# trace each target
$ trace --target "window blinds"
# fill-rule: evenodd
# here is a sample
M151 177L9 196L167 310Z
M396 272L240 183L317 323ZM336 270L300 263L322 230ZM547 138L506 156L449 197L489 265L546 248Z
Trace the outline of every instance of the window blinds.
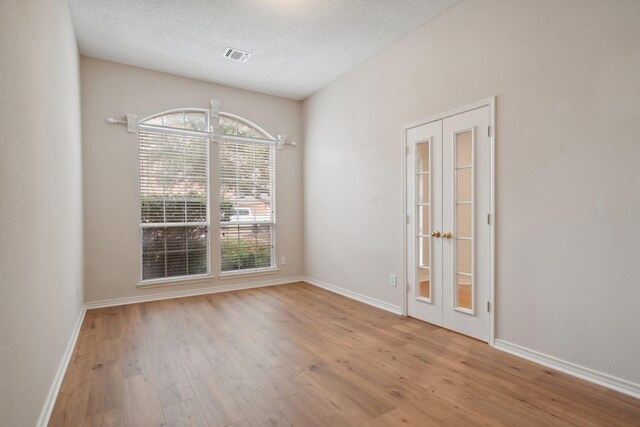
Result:
M220 195L221 205L220 214L221 268L223 272L261 268L274 267L275 211L275 146L257 142L241 141L233 141L222 139L219 144L220 154Z
M207 274L209 270L209 240L207 234L209 230L209 137L179 131L174 129L169 132L149 126L141 126L139 133L139 150L141 214L142 280L201 274Z

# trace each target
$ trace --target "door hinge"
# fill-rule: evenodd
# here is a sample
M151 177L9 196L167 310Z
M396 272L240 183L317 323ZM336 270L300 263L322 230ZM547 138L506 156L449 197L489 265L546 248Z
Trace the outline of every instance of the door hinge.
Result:
M490 312L490 301L487 301L487 312Z
M492 214L487 214L487 224L490 225L491 223L491 219L490 221L491 215Z
M408 155L409 153L409 147L407 144L405 147L405 155Z
M488 126L487 129L487 137L491 137L491 126Z
M410 222L410 216L408 213L406 216L406 223L409 224Z

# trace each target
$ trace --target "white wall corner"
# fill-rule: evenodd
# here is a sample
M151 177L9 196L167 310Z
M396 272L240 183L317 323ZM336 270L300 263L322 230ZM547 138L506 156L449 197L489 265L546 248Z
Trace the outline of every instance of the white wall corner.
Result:
M402 315L403 311L402 307L398 306L382 301L333 285L308 277L304 277L302 280L310 284L349 298L366 304L378 308L385 310L398 315Z
M579 365L515 344L500 339L496 339L494 345L495 348L508 353L576 377L640 399L640 384L635 383Z

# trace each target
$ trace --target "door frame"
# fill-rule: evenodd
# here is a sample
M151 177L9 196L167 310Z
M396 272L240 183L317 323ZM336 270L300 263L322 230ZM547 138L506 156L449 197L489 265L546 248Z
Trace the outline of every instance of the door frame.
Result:
M407 124L402 127L402 212L402 260L403 264L402 279L403 286L402 311L403 316L408 316L408 285L407 280L408 276L407 241L407 222L408 214L406 206L407 198L407 187L406 182L407 160L406 150L407 138L407 131L413 128L427 124L483 107L488 106L490 111L489 132L491 165L490 166L490 209L489 216L490 225L490 250L489 305L490 330L488 344L494 347L495 335L495 314L496 310L495 299L495 238L496 220L495 209L496 203L495 156L496 138L495 113L496 97L492 96L466 105Z

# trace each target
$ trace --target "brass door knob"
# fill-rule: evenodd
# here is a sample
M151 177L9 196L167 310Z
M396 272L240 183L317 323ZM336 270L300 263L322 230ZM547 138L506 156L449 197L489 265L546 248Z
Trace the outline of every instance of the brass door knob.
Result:
M446 239L450 239L452 237L452 233L450 232L446 232L442 234L442 237Z
M441 237L441 233L438 231L434 231L431 235L432 237L439 238Z

